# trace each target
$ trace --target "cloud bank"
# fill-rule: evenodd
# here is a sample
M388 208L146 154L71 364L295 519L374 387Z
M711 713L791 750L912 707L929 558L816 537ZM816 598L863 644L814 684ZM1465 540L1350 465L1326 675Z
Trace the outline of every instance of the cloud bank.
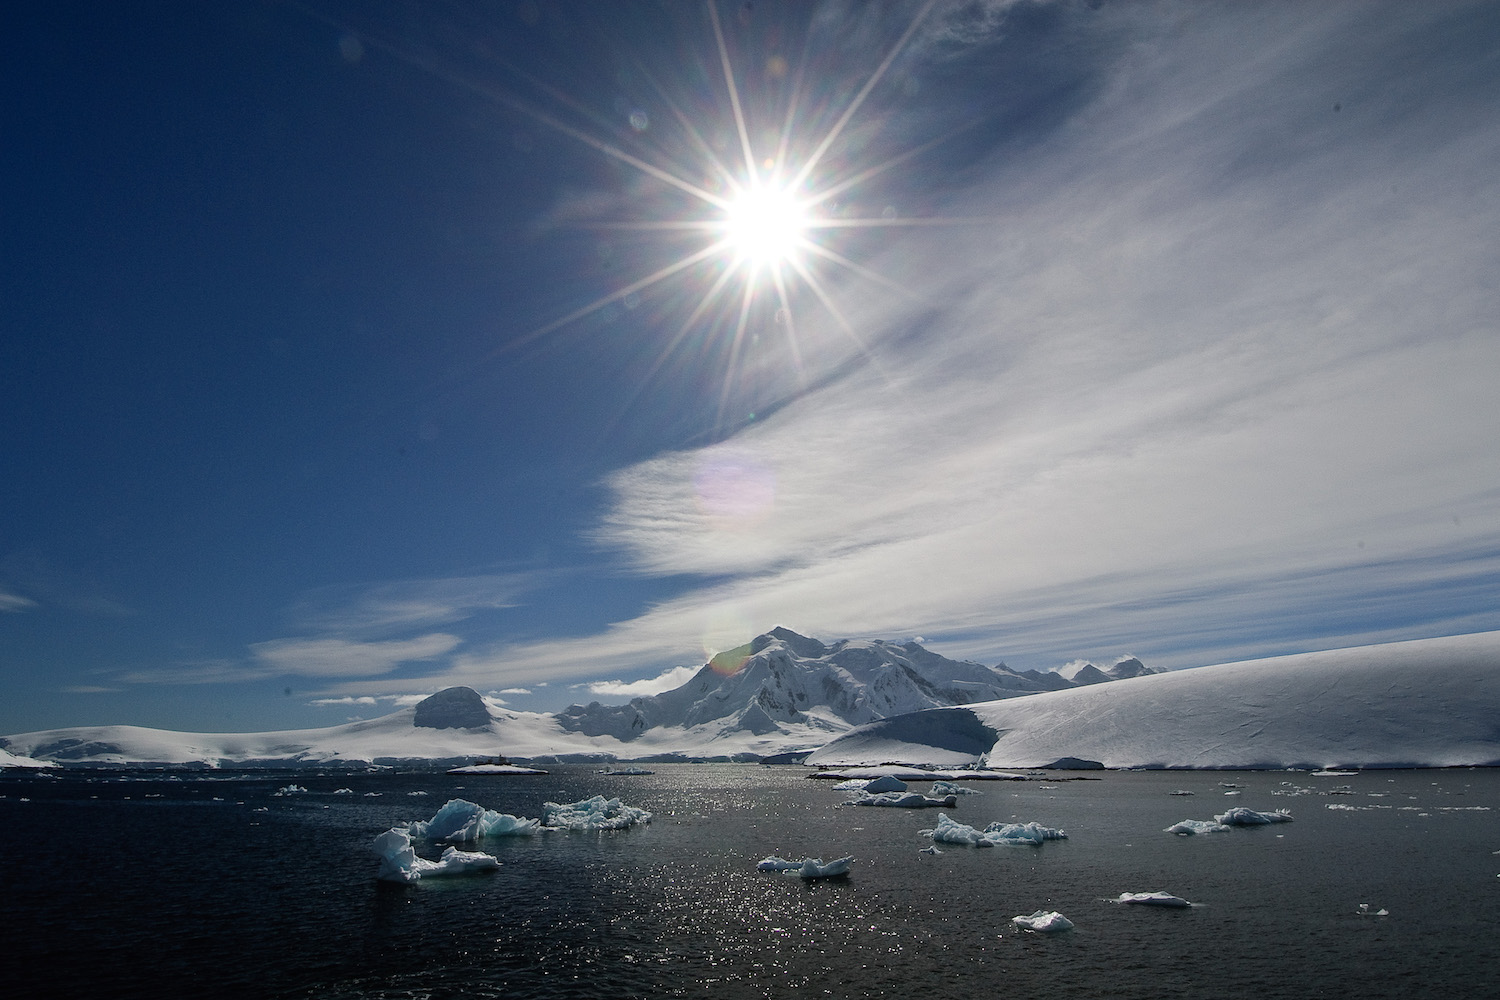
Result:
M1003 224L912 232L870 266L940 304L913 329L860 313L871 361L713 447L663 454L618 472L607 483L614 501L594 534L641 575L697 577L704 582L597 636L461 657L458 673L499 670L516 679L620 663L646 665L738 642L777 622L828 636L923 632L954 654L1060 661L1128 647L1182 665L1275 651L1495 627L1489 594L1500 577L1498 397L1491 385L1500 362L1495 286L1500 87L1469 8L1355 5L1202 8L1132 5L1095 12L1078 29L1117 40L1096 96L1041 142L993 157L945 214L1001 219Z

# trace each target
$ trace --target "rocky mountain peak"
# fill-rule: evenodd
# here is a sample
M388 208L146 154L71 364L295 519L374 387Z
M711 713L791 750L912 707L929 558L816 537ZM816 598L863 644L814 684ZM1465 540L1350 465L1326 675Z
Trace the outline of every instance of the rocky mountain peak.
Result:
M488 727L492 720L487 707L478 692L469 687L455 686L443 690L416 704L413 720L414 727L438 729L470 729Z

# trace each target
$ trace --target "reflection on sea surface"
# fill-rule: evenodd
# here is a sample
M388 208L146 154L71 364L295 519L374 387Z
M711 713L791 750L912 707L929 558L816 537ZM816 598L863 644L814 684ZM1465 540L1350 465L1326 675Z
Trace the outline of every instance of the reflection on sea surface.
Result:
M1500 961L1500 772L1477 770L1311 775L1304 772L1103 772L1088 780L975 783L951 810L865 809L802 769L728 765L654 765L652 775L603 775L583 766L523 779L387 772L81 772L0 776L0 880L15 988L38 995L159 996L164 983L190 981L221 995L348 997L789 996L809 991L845 996L1014 996L1318 996L1478 995ZM600 793L652 811L652 823L624 831L493 838L468 846L499 858L496 872L403 885L377 882L373 837L395 825L430 818L452 797L516 816L540 817L544 801L573 802ZM970 826L1035 822L1068 835L1034 846L927 848L940 811ZM1292 822L1187 838L1164 832L1182 820L1210 820L1232 808L1290 811ZM818 882L754 869L766 857L855 857L850 877ZM1017 930L1011 918L1041 910L1062 912L1076 927L1048 936ZM1116 905L1119 894L1162 890L1203 905L1188 909ZM416 839L419 854L435 860L442 846Z

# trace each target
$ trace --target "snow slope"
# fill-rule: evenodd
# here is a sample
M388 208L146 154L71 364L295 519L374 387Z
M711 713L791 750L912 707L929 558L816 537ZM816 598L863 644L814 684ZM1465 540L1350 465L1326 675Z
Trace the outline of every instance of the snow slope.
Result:
M997 768L1043 767L1069 757L1113 767L1256 768L1500 765L1500 631L1286 656L1136 677L1107 684L879 721L839 737L810 756L807 763L830 766L886 762L955 764L956 748L976 750L981 730L991 733L994 741L969 759Z

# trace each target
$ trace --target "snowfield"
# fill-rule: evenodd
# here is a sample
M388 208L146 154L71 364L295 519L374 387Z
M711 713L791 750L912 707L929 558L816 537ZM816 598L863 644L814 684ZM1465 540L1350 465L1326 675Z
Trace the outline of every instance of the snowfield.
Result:
M1238 769L1488 766L1500 763L1500 631L1268 658L1138 677L1109 684L884 720L857 728L810 755L807 763L828 768L891 762L953 766L949 728L958 716L966 733L981 726L993 734L993 742L969 760L993 768L1043 768L1069 758L1113 768L1205 768Z
M867 695L881 677L936 690L930 678L916 685L919 667L954 690L980 666L941 659L912 644L844 643L826 647L780 629L744 661L765 675L741 679L751 705L715 718L703 700L715 702L737 685L710 670L669 698L569 716L509 711L467 688L450 688L417 705L376 719L322 729L251 734L180 733L129 726L80 727L0 737L0 764L186 765L454 762L504 755L532 762L695 759L744 760L807 750L806 762L848 779L891 773L906 780L1018 778L1004 768L1247 768L1430 767L1500 765L1500 632L1368 646L1119 678L1066 689L1033 693L980 703L923 709L851 727L848 719L873 710ZM847 714L797 699L802 668L824 678ZM626 734L612 730L629 713L657 714L652 724ZM777 719L762 696L769 690L791 694ZM608 731L587 733L586 719L611 722ZM868 682L855 679L850 664L865 670ZM886 700L882 708L901 708L901 699Z

